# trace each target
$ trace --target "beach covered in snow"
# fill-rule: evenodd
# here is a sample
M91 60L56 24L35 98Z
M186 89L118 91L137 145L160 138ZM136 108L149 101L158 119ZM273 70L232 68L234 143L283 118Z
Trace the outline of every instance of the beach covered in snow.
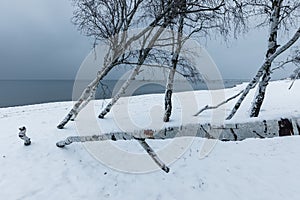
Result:
M206 111L196 118L192 115L206 105L216 105L216 95L230 97L241 91L245 85L219 91L201 91L187 92L174 94L173 105L173 112L169 124L162 123L164 95L160 94L129 97L120 99L111 112L103 119L97 119L100 109L107 101L98 100L91 103L81 112L75 122L71 122L62 131L56 128L58 122L62 119L72 106L72 102L63 102L6 108L0 108L0 124L1 128L0 141L0 196L6 199L62 199L66 198L79 199L197 199L205 198L210 199L299 199L300 192L297 186L300 177L300 173L297 167L300 163L299 159L300 153L300 136L278 137L267 139L252 138L241 141L225 142L200 138L190 138L184 137L173 139L148 141L163 159L170 158L167 163L170 168L170 172L166 173L160 170L153 162L135 140L125 141L113 141L97 142L93 144L73 144L63 149L56 148L56 142L73 135L89 135L105 133L116 131L133 131L137 129L159 129L168 126L178 126L192 123L196 124L213 123L243 123L284 118L300 118L300 81L296 81L289 91L291 80L272 81L267 89L267 94L259 117L254 119L248 118L248 111L255 89L247 98L239 111L232 120L224 122L224 119L235 103L236 99L219 108L220 116L212 111ZM18 128L22 126L26 126L28 135L33 143L29 146L24 146L18 135ZM172 154L164 155L168 146L182 150ZM104 149L108 146L112 146L127 154L117 155L111 152L112 148ZM203 158L201 153L205 145L213 144L210 150ZM133 162L130 155L142 155L141 163ZM93 148L102 151L94 153ZM129 155L121 159L121 155Z

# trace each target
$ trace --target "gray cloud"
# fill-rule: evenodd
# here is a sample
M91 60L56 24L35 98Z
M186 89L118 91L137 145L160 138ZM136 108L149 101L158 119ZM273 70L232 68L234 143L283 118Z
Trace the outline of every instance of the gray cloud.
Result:
M0 57L0 79L73 79L81 63L91 48L91 41L87 38L79 34L75 26L71 24L72 10L71 1L67 0L2 0L0 4ZM266 32L262 31L254 31L244 37L235 41L230 41L227 46L221 39L213 40L209 40L206 45L209 52L219 68L224 78L247 79L251 78L263 61L266 45ZM278 72L275 77L278 78L287 76L288 72Z
M0 22L1 26L0 39L1 46L0 51L1 58L0 63L0 79L73 79L80 64L84 58L88 53L90 49L90 43L88 39L77 32L76 27L69 22L72 15L72 8L69 1L53 0L42 1L38 0L9 0L0 3Z

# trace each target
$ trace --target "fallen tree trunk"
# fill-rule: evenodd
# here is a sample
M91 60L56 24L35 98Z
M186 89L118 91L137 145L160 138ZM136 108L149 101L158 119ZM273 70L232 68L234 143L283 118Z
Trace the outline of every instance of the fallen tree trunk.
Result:
M199 124L188 124L183 126L175 127L170 127L159 130L139 130L132 132L115 132L98 135L88 136L71 136L62 141L56 143L57 147L63 147L71 144L75 142L89 142L110 140L114 141L121 140L144 139L169 139L177 137L199 137L211 139L218 139L224 141L238 141L243 140L247 138L269 138L281 136L299 135L300 131L300 118L295 118L289 119L285 118L283 119L275 120L271 120L255 121L244 123L237 123L221 125L212 125L208 123L203 125Z

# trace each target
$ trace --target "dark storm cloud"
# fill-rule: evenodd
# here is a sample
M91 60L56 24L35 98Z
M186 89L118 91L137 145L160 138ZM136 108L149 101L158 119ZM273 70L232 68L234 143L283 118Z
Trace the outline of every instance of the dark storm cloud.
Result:
M91 42L85 37L79 34L75 26L71 24L72 8L70 0L0 0L0 79L73 79L81 63L91 48ZM266 47L267 37L267 31L254 31L238 40L229 41L227 46L222 40L222 38L207 41L207 49L211 56L218 66L223 77L227 79L233 78L238 79L248 79L253 76L263 61ZM283 76L280 71L276 78Z
M69 0L48 0L44 1L36 0L5 0L0 2L0 23L1 27L0 38L0 53L1 57L0 62L0 79L70 79L74 78L77 70L81 62L90 50L90 43L88 39L78 33L75 26L70 23L70 19L72 16L72 8Z

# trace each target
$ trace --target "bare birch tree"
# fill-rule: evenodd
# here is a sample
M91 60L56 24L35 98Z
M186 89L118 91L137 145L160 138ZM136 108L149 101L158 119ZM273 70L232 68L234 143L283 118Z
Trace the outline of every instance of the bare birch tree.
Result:
M207 34L210 29L219 29L221 33L224 33L226 29L224 18L225 12L223 8L225 4L223 0L215 0L207 2L199 1L187 1L154 1L159 6L154 6L151 10L155 17L157 10L163 9L172 2L172 9L167 13L165 17L170 19L165 27L169 27L174 30L177 26L177 32L173 36L177 38L170 38L169 41L165 39L165 43L161 45L165 46L169 45L173 46L173 50L171 58L171 65L169 73L166 87L165 98L165 112L164 121L167 122L171 114L172 107L172 103L171 98L172 98L174 78L177 67L179 65L181 49L185 41L197 33L202 33ZM138 71L141 67L141 63L137 63L137 66L128 79L114 97L100 113L99 118L103 118L110 111L112 107L117 101L125 92L131 81L138 75ZM183 37L184 26L188 33L187 37ZM195 72L195 70L190 70L191 73ZM142 64L145 64L145 57Z
M174 41L174 49L172 54L171 63L171 67L168 78L166 87L165 98L165 107L164 122L168 122L172 111L172 97L174 81L174 77L182 49L187 39L193 37L198 39L204 37L206 38L212 36L220 35L226 38L230 34L230 30L234 29L234 33L235 32L240 29L244 29L245 25L243 21L243 17L235 1L229 1L218 0L214 1L182 1L180 8L181 8L177 27L177 37ZM183 32L186 34L185 36Z
M162 34L170 24L172 20L176 17L177 13L177 6L179 6L180 5L176 3L176 1L172 2L166 1L162 1L158 4L160 8L160 12L164 12L165 14L162 24L157 23L158 30L157 31L154 27L148 34L148 35L143 38L142 39L142 43L138 59L137 60L136 66L132 72L129 77L121 87L119 91L116 94L105 107L101 112L98 117L103 119L105 115L110 112L111 109L124 93L131 83L139 73L140 70L142 66L159 39ZM167 12L165 12L165 6L173 8L171 9ZM154 35L151 35L153 30L154 33L155 31ZM154 6L155 9L158 6Z
M264 62L253 79L249 83L245 89L229 115L226 119L231 119L235 114L239 108L241 104L251 89L253 89L259 82L258 90L251 107L250 116L253 117L257 117L260 111L262 104L264 100L266 89L271 77L271 67L274 60L280 55L287 50L299 39L300 35L299 16L300 2L295 1L275 0L262 0L258 1L254 0L239 1L240 5L244 10L250 19L259 20L264 20L257 26L265 26L269 27L268 46ZM296 33L282 46L278 44L278 34L280 30L282 32L287 30L292 27L296 27L297 29Z
M143 0L134 1L134 0L129 1L121 0L122 1L115 0L111 1L99 0L73 0L75 8L73 20L74 24L77 25L79 30L88 36L95 38L95 41L100 40L105 41L110 47L105 57L105 60L103 65L98 72L96 77L88 86L84 91L71 110L63 120L57 127L61 129L67 124L69 120L74 119L80 111L94 96L100 81L107 75L112 68L122 62L125 57L124 51L125 45L126 32L133 22L134 18ZM121 39L116 37L121 33L123 33Z
M103 67L98 72L96 78L89 84L71 110L67 115L60 123L57 127L61 130L71 119L75 119L80 110L84 108L94 96L100 81L110 72L112 68L125 62L130 56L130 51L128 54L128 50L133 42L137 41L155 27L165 16L171 8L170 5L155 16L155 18L150 18L146 15L143 17L152 21L143 29L138 33L128 38L127 32L133 25L137 26L139 22L143 23L140 13L145 10L145 6L150 0L115 0L111 1L101 0L73 0L75 7L77 8L74 12L74 22L82 32L91 37L94 37L96 41L100 40L108 43L109 49L105 56Z

